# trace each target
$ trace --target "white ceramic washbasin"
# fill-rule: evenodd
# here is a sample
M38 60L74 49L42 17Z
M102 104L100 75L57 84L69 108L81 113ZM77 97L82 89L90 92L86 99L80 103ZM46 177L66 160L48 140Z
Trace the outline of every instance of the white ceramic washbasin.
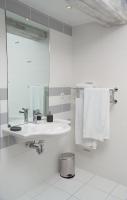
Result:
M37 139L42 139L48 137L59 136L68 133L71 129L71 127L68 121L66 120L55 120L54 122L48 123L46 121L42 120L42 121L36 124L32 123L24 124L19 126L23 129L20 131L11 131L9 128L5 130L4 131L9 134L19 138L27 140L30 139L36 140Z

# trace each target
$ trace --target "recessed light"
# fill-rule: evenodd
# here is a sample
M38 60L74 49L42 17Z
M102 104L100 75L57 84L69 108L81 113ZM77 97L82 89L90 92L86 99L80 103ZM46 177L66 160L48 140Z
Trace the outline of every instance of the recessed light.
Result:
M19 44L20 42L19 41L15 41L15 44Z
M70 5L66 5L67 10L68 9L72 9L72 6Z
M32 63L32 60L28 60L25 62L29 63Z

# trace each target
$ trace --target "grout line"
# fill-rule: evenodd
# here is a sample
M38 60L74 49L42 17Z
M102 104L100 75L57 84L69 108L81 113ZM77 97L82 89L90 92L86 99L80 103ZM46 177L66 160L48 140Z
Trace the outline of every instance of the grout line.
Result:
M116 187L120 184L119 183L110 179L105 178L107 179L106 180L112 181L117 184L113 187L113 188L109 193L103 190L102 189L92 185L89 186L95 189L99 190L109 195L107 196L109 197L115 189L116 188L118 188ZM100 176L97 174L95 174L94 177L91 178L87 183L88 183L97 176L98 176L105 179L104 177ZM114 196L117 198L119 197ZM89 172L89 171L88 170L88 172ZM90 171L90 173L91 173L91 172ZM107 198L106 197L106 199L107 199Z
M119 198L113 195L112 194L113 191L117 188L119 184L117 182L115 187L114 185L114 187L109 193L106 199L108 199L108 197L112 196L118 198L120 200Z
M57 188L58 190L62 191L70 196L65 200L68 200L74 197L75 199L79 200L81 200L74 195L79 191L80 191L81 187L82 189L83 187L88 185L88 183L94 179L96 175L94 173L93 175L90 179L89 177L89 180L84 183L79 179L76 179L76 181L80 181L78 182L82 183L82 186L80 187L72 194L69 193L63 189L56 186L55 184L60 181L59 180L59 179L57 180L53 183L48 183L48 180L51 181L49 180L53 178L51 177L56 177L57 179L57 174L59 177L58 173L54 173L56 174L52 176L47 179L43 180L42 180L43 182L38 184L37 187L38 185L38 187L42 185L40 184L44 184L42 183L49 185L49 187L53 188ZM106 195L107 193L105 200L106 200L110 197L112 193L119 184L120 183L115 182L116 184L110 192L108 193L105 192ZM46 190L42 191L42 193L39 194L36 194L36 197L31 197L31 199L35 200L36 198L37 197L48 189L48 187ZM104 191L98 188L91 186L91 187L100 190L98 191L103 191L104 193ZM120 198L116 197L117 198L120 200ZM27 191L25 194L27 195ZM30 199L29 195L28 198L29 199ZM111 196L115 197L114 195ZM110 180L109 178L108 180ZM28 192L30 192L29 190ZM46 181L47 180L47 183Z
M81 190L79 189L81 189L87 185L95 176L94 174L88 181L84 182L82 186L75 192L74 191L73 196L79 191Z
M73 195L71 195L67 200L71 199L73 197L77 200L81 200Z
M83 187L88 184L88 182L92 180L95 176L94 174L88 181L84 183L79 179L77 181L81 183L83 185L77 189L73 194L71 194L63 189L58 187L59 186L54 185L60 180L58 180L53 184L51 184L51 185L60 190L67 193L68 194L72 196L74 196L74 194L75 194Z

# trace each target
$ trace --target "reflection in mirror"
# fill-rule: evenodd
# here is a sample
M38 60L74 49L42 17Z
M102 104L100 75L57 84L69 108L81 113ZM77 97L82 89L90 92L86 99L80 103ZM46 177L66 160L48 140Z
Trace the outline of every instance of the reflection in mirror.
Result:
M7 29L7 41L8 63L8 102L9 124L19 124L23 122L27 122L28 120L33 121L33 110L35 114L39 113L40 117L46 115L48 108L48 96L49 74L49 36L48 32L45 27L41 25L21 17L7 11L6 19Z

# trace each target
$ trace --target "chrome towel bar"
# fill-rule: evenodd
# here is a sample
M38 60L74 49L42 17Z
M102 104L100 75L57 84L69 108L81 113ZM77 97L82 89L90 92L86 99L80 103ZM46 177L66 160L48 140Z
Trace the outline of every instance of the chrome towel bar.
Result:
M115 98L115 93L118 92L118 88L116 86L115 88L109 89L110 93L110 102L111 104L115 104L119 101L116 99ZM83 87L76 87L71 89L74 89L78 92L76 93L79 94L79 90L84 89ZM78 96L80 95L76 95Z

